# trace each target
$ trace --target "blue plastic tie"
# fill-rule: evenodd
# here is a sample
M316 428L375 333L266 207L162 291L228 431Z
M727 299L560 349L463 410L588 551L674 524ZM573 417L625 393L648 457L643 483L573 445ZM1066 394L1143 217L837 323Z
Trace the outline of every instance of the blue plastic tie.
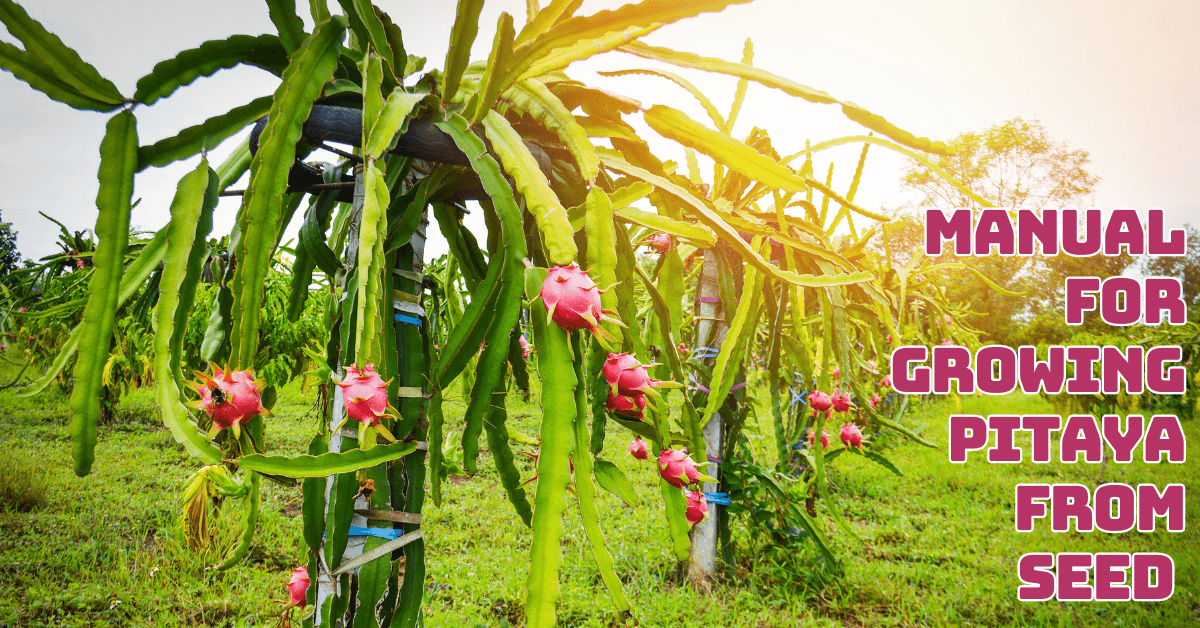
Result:
M405 534L405 530L400 530L389 528L353 527L348 527L348 536L371 536L389 540L393 540Z
M719 492L704 492L703 494L707 502L720 505L727 506L731 504L731 501L727 493Z
M423 327L423 322L418 318L401 314L395 314L393 319L397 322L401 322L419 327Z

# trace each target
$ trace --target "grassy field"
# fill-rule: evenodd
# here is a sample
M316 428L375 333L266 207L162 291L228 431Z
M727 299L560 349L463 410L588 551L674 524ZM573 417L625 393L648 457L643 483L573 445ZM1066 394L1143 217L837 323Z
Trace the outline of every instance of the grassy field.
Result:
M1018 534L1013 530L1012 489L1018 482L1117 482L1192 483L1196 465L1061 465L988 465L979 455L963 466L945 461L947 401L926 405L906 419L942 450L900 444L887 454L907 472L902 478L854 456L842 457L831 477L835 498L861 539L853 539L830 524L828 531L847 562L845 579L819 582L805 567L813 557L806 549L789 556L752 556L741 550L733 575L706 595L680 583L668 548L651 464L633 461L623 451L628 438L619 433L610 438L604 455L623 469L642 495L642 504L630 509L605 492L598 498L616 568L647 626L1200 626L1196 568L1195 499L1188 498L1188 532L1143 534ZM0 626L273 626L278 615L287 573L302 558L298 490L265 483L264 512L249 561L224 574L207 571L233 539L239 515L236 503L225 506L217 548L201 555L187 549L177 526L180 488L196 466L160 424L150 390L135 390L122 401L116 422L101 427L96 466L90 477L77 478L70 472L66 398L57 393L21 400L10 390L0 391L0 597ZM426 626L520 626L528 535L507 503L485 453L478 476L453 480L443 506L426 509L430 562L426 606ZM1174 556L1177 572L1175 597L1164 603L1021 604L1015 601L1015 560L1027 551L1162 551ZM610 626L612 612L594 567L575 509L568 510L560 617L564 626ZM293 386L284 392L268 425L269 446L276 451L299 452L317 419L308 394ZM969 413L1050 413L1050 407L1036 399L1012 396L1000 399L964 398L961 409ZM536 433L535 407L518 402L510 414L521 431ZM770 436L754 435L758 450L771 450ZM1185 421L1187 437L1197 443L1200 428ZM735 523L740 548L749 546L744 529ZM522 462L526 478L533 464Z

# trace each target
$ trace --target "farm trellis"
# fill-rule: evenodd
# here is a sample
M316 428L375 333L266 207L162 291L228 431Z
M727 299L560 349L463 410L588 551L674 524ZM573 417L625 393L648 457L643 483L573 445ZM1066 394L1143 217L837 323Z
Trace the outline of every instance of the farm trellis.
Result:
M244 531L218 568L236 566L252 543L263 481L302 485L313 623L412 626L418 624L426 569L420 515L427 499L439 503L451 468L474 473L484 437L510 502L532 531L526 616L530 626L555 625L563 515L572 483L592 555L618 616L636 623L635 603L623 593L596 504L596 485L620 494L629 484L602 456L606 434L629 433L646 440L659 463L666 538L679 561L689 558L689 529L705 499L680 489L708 480L721 494L734 490L723 473L718 484L698 470L711 458L723 466L741 458L746 408L725 403L758 350L765 352L780 469L804 468L798 475L751 467L776 500L780 517L803 530L832 563L837 555L815 510L800 508L779 484L792 481L823 498L833 523L850 532L826 490L826 466L846 451L855 451L900 472L862 440L834 450L800 446L807 430L822 434L831 413L782 395L798 380L808 390L839 388L837 410L868 435L889 428L921 441L872 400L874 379L895 341L922 337L929 328L910 323L950 307L922 274L940 269L917 257L901 269L867 251L876 229L855 230L854 217L888 219L853 202L864 160L845 195L814 175L813 154L846 143L885 146L933 168L922 152L945 153L945 145L912 135L860 107L752 66L751 46L740 64L646 45L637 40L665 25L743 1L679 2L650 0L581 17L578 0L531 3L524 28L502 13L487 60L470 62L482 1L461 0L443 70L423 71L425 60L406 51L398 23L366 0L340 1L344 15L331 15L323 1L311 2L314 30L306 32L292 2L267 1L278 34L210 41L156 65L129 98L10 0L0 0L0 19L24 46L0 46L0 66L60 103L112 113L101 149L96 244L82 319L36 391L74 360L71 429L76 473L87 474L93 462L102 375L117 312L151 274L158 273L152 367L165 424L201 466L188 494L243 500ZM281 382L255 378L254 370L276 351L262 342L264 280L291 222L300 221L288 316L315 298L323 307L324 343L304 350L321 386L328 413L304 456L278 456L266 450L267 415ZM664 104L649 105L574 81L564 72L571 63L611 50L739 79L733 108L724 115L686 78L661 70L630 68L678 84L699 101L714 123L709 127ZM274 93L152 144L139 144L136 108L170 105L169 95L200 78L239 64L258 66L281 80ZM776 153L767 132L756 127L743 142L731 134L751 82L818 104L834 105L873 134L828 140L786 158ZM168 225L137 251L127 247L133 179L143 169L201 155L257 120L253 135L214 169L205 157L180 182ZM533 500L513 460L504 407L510 380L525 388L533 363L539 371L543 414ZM187 315L206 267L218 286L201 353L215 364L188 387L180 365ZM217 197L250 171L225 258L211 256L208 238ZM686 176L658 156L623 118L636 115L689 156ZM448 431L443 391L465 381L470 392L461 433ZM451 248L448 260L426 267L422 246L430 215ZM691 322L720 313L723 338L709 338L704 324L693 334L701 359L688 359L681 335ZM488 231L474 234L461 223L462 201L478 200ZM337 143L341 164L305 164L309 151ZM714 280L700 296L699 318L684 305L699 272ZM700 176L695 152L715 161L710 181ZM705 426L719 414L721 438L705 444ZM729 536L725 516L705 537ZM647 240L656 246L654 259L635 252ZM524 331L531 336L537 361L528 361ZM692 256L704 256L703 272L689 265Z

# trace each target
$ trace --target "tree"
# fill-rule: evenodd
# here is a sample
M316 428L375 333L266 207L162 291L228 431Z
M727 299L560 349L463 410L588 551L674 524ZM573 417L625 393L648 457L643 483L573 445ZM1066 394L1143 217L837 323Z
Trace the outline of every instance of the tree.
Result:
M12 223L6 223L2 221L2 214L0 214L0 283L4 282L11 272L17 269L20 263L20 255L16 245L17 233L12 227Z
M1086 168L1090 158L1087 150L1069 148L1067 142L1052 142L1039 120L1028 121L1017 117L978 133L970 132L958 136L950 144L956 154L936 158L935 163L955 177L973 191L999 207L1021 207L1037 210L1049 207L1085 205L1084 199L1099 181L1099 177L1089 173ZM980 207L971 198L926 167L914 167L904 174L903 184L921 195L915 207Z
M999 207L1039 210L1049 208L1086 206L1086 199L1100 179L1085 169L1090 161L1088 152L1051 139L1041 123L1017 117L979 132L967 132L950 142L954 155L937 157L934 163L979 196ZM1004 295L988 289L984 281L970 273L946 273L947 297L953 302L963 302L976 316L975 323L991 341L1009 345L1062 340L1061 310L1063 279L1076 273L1104 277L1120 274L1133 261L1128 255L1101 259L1078 259L1065 256L1005 257L995 256L954 259L973 267L998 285L1022 296ZM929 208L981 208L980 204L928 167L914 166L903 175L902 186L916 193L916 199L902 207L903 216L888 226L889 243L896 258L904 259L923 247L923 210Z
M1183 295L1191 313L1198 311L1195 306L1200 305L1200 232L1190 224L1184 226L1187 236L1188 249L1185 255L1180 257L1166 257L1152 256L1147 258L1143 268L1145 274L1153 276L1167 276L1179 278L1182 282Z

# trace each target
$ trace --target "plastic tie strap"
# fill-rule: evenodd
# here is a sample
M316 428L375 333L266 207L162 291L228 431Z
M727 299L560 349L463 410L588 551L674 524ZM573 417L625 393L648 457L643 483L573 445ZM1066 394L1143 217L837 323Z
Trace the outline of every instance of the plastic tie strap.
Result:
M714 504L725 506L731 505L731 500L727 493L719 492L702 492L707 502Z
M395 314L393 319L397 322L400 322L416 326L419 328L423 327L423 322L418 318L402 314Z
M719 297L699 297L697 302L704 303L719 303L720 301Z
M406 533L405 531L391 528L382 528L358 527L352 526L348 528L348 536L371 536L389 540L393 540L402 536Z

